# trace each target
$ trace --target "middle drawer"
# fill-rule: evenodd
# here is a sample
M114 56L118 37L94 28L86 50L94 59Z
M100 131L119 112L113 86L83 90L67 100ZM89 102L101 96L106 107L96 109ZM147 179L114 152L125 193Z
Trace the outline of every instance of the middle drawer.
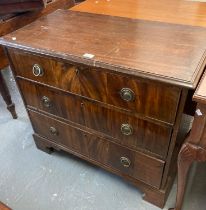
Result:
M107 135L114 141L133 149L143 150L152 153L161 158L165 159L168 149L172 128L168 126L156 124L116 110L102 106L100 103L74 95L60 91L27 81L19 78L18 83L23 95L26 105L28 105L38 109L63 118L73 122L84 126Z

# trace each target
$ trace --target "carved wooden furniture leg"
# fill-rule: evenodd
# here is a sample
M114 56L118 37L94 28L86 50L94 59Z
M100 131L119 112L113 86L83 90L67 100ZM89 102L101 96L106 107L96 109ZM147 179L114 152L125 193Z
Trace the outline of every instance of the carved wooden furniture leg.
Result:
M188 172L192 163L194 158L193 155L195 152L193 149L189 144L185 143L182 147L179 154L178 159L178 181L177 194L177 198L176 205L175 209L169 209L172 210L181 210L182 207L185 190L186 183Z
M3 98L7 105L7 109L9 110L11 114L14 119L17 119L17 115L15 110L15 106L11 99L11 97L7 86L4 79L1 70L0 73L0 92Z
M206 161L206 75L205 73L193 97L194 101L198 102L197 103L197 109L194 118L193 126L189 135L186 139L180 151L178 159L178 181L177 190L176 207L173 209L169 209L172 210L181 210L182 208L183 201L185 189L187 178L188 171L192 162L195 161L202 161L200 162Z

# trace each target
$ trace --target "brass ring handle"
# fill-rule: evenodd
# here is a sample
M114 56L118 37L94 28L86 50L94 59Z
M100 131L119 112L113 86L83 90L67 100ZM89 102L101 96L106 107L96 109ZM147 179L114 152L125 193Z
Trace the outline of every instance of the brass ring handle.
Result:
M135 99L135 95L133 91L129 88L122 88L120 92L120 95L123 100L128 101L126 102L133 101Z
M58 132L56 128L54 127L50 127L49 130L52 135L58 135Z
M32 70L34 76L38 77L39 76L43 76L44 72L42 67L40 65L36 64L34 64Z
M132 162L128 159L130 158L125 157L121 157L120 159L120 163L126 168L130 167L131 163Z
M127 135L128 136L133 134L133 127L129 124L122 124L121 127L121 131L123 135Z
M41 100L44 106L44 107L48 108L52 106L52 102L51 101L47 96L43 96Z

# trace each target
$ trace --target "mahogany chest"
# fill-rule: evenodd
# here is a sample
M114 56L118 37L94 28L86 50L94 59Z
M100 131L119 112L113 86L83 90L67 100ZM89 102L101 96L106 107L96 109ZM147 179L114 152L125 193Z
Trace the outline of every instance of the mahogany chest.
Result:
M206 30L199 28L139 20L77 12L59 10L27 26L0 39L0 43L5 47L10 64L29 115L34 131L34 138L37 148L49 153L53 150L64 150L120 176L138 186L145 194L144 199L160 207L164 206L167 197L174 177L177 153L184 138L184 134L180 135L183 124L181 120L183 113L188 91L195 88L204 69L205 63L203 46L206 42ZM191 40L193 36L198 36L197 40L187 45L185 39Z

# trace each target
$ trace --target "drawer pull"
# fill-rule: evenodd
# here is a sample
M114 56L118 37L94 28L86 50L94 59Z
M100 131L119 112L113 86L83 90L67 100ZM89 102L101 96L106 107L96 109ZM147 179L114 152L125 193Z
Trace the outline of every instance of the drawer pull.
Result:
M50 127L49 130L51 135L53 135L57 136L58 134L58 132L56 128L54 127Z
M45 96L43 96L41 100L43 104L44 107L48 108L52 106L51 100L47 97Z
M32 70L34 76L38 77L39 76L43 76L44 72L41 66L37 64L34 64Z
M121 164L125 167L127 168L130 167L131 161L126 157L121 157L120 160Z
M120 95L122 99L129 102L129 101L133 101L135 97L135 95L133 91L131 89L127 88L122 88L120 92Z
M128 136L133 134L133 129L131 125L129 124L122 124L121 126L121 130L122 134L127 135Z

